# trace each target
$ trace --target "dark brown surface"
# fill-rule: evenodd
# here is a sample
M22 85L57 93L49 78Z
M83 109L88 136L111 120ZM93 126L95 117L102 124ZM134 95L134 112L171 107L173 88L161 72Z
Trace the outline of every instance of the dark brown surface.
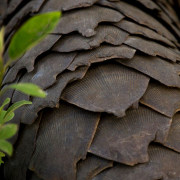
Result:
M135 55L132 59L127 60L119 59L116 61L124 65L135 69L157 80L165 85L169 86L176 87L180 88L180 79L179 75L180 71L180 65L175 63L171 63L157 57L139 55Z
M174 62L176 62L176 60L179 60L180 62L180 54L177 53L164 46L161 45L155 42L144 39L139 37L133 36L129 37L128 38L124 43L141 51L149 55L154 56L159 56L165 58Z
M61 19L61 20L57 26L57 27L54 32L55 33L66 34L75 31L77 31L84 36L88 37L92 36L96 34L95 28L97 27L100 22L117 22L124 18L124 16L120 13L119 12L112 9L98 6L92 6L94 7L85 8L78 11L69 12L65 14L64 15Z
M126 20L123 20L117 23L115 23L113 24L120 28L130 33L131 34L137 35L141 35L154 40L162 42L170 46L175 47L175 46L171 41L154 31L148 28L138 24L137 23Z
M33 83L37 85L43 89L45 89L52 85L56 82L56 76L66 69L71 62L74 58L76 54L76 53L63 54L57 53L49 53L49 54L41 59L39 59L34 70L34 71L31 72L26 74L21 78L20 83ZM25 94L18 91L15 91L13 95L12 100L13 103L22 100L29 100L29 96ZM46 81L43 80L46 79Z
M39 60L34 71L31 73L30 73L26 75L31 77L30 81L35 84L36 84L42 88L43 89L45 89L52 85L56 82L56 78L58 74L62 73L69 65L73 60L76 54L77 53L70 53L66 54L62 53L53 53L53 51L50 55L50 53L46 56ZM46 79L46 81L43 80Z
M128 108L142 97L148 85L149 78L137 72L130 70L125 67L118 64L107 64L103 65L97 65L89 70L84 78L80 81L72 84L68 86L62 94L62 99L68 102L76 105L84 109L97 112L105 112L112 113L120 117L124 116L127 108Z
M127 59L131 59L134 55L136 51L136 50L130 47L124 45L118 46L111 46L103 45L99 47L90 51L86 51L78 54L74 59L73 61L68 68L69 70L74 71L78 66L82 66L84 65L89 66L93 63L102 62L108 60L110 60L116 58L122 58L126 60Z
M105 42L109 44L116 45L120 45L127 39L128 35L129 34L122 30L114 26L111 26L99 25L96 30L96 34L93 36L88 38L84 37L79 34L74 34L66 36L63 38L62 38L54 45L53 50L60 52L69 52L77 50L84 50L91 49L97 47L99 47L101 43Z
M167 116L172 117L176 112L180 110L180 90L176 88L170 88L159 83L155 82L151 83L150 83L146 92L142 98L141 98L140 102L161 113Z
M178 113L174 115L173 118L169 133L167 139L165 143L166 146L176 151L180 152L180 113Z
M133 167L126 166L122 165L118 165L108 170L106 170L100 174L96 176L93 180L121 180L119 179L126 180L154 180L161 179L174 180L178 180L180 177L180 173L179 169L180 165L180 155L177 153L167 149L160 146L152 146L152 144L149 148L148 152L150 157L149 163L137 165Z
M59 109L55 109L47 111L42 117L42 121L38 135L36 143L36 148L32 157L30 164L30 169L34 171L41 177L45 179L64 179L75 180L76 176L76 163L81 159L86 159L87 150L90 145L99 121L99 113L89 112L68 104L61 103Z
M93 176L94 177L101 172L107 168L108 168L113 166L113 162L111 161L106 160L102 158L89 154L86 158L86 159L78 163L77 172L77 180L92 180Z
M91 146L90 147L89 152L101 157L121 163L129 165L134 165L138 163L143 163L148 162L149 158L147 152L150 141L155 141L159 142L164 143L165 140L168 134L169 129L171 124L171 118L168 118L148 108L140 106L138 109L133 110L129 110L126 112L126 116L122 118L118 118L114 116L110 115L106 115L102 116L95 136Z

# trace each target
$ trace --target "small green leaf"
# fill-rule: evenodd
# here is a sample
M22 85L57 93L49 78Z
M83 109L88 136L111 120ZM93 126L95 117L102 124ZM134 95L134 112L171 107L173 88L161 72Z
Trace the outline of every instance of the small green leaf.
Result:
M34 84L30 83L20 83L16 84L13 84L7 87L9 88L17 90L28 95L33 96L44 98L46 97L46 93L42 90L41 89L40 87Z
M4 28L1 28L0 33L0 57L2 55L4 46Z
M45 36L53 30L59 21L61 14L61 12L50 12L38 15L37 15L33 17L24 24L17 32L13 37L11 42L10 43L8 51L11 61L16 59L23 55L25 52L33 46L40 42Z
M0 139L6 139L10 138L16 134L17 130L17 125L15 124L7 124L3 126L0 128Z
M10 100L10 98L6 98L3 103L1 107L0 108L0 113L2 111L5 105L9 104Z
M0 165L4 163L5 162L1 159L6 156L5 155L3 152L2 152L0 152Z
M14 112L11 112L7 114L5 119L4 117L2 121L3 124L13 119L15 115ZM0 123L1 125L1 121Z
M3 110L2 110L0 114L0 123L1 125L4 124L4 118L7 111Z
M2 139L0 139L0 150L6 153L10 156L12 155L13 149L12 145L7 141Z
M13 112L17 109L24 105L32 104L32 102L24 100L20 101L19 101L15 103L11 106L9 107L6 113L3 121L6 122L9 120L9 117L13 116L12 113Z

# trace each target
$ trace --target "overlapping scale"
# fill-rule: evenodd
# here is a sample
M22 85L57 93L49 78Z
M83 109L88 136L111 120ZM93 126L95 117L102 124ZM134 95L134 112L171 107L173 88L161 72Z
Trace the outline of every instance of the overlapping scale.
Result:
M174 115L173 118L171 126L167 139L165 143L165 147L166 146L178 152L180 152L180 113L178 113Z
M49 2L48 0L41 10L41 12L56 11L62 10L65 11L70 10L76 8L80 8L90 6L94 4L94 3L98 1L99 0L68 0L64 1L54 0L50 0Z
M24 109L19 109L16 111L16 115L15 119L16 119L26 124L31 124L34 122L38 115L38 112L43 109L47 107L52 107L50 108L58 107L61 94L64 89L67 85L69 83L79 79L82 79L86 73L87 69L86 67L82 67L73 72L65 72L63 73L59 76L55 85L51 87L46 90L47 96L47 97L42 99L40 98L33 98L32 101L33 102L32 105L25 106L21 107Z
M94 36L87 38L88 37L84 37L79 34L70 34L67 36L63 37L54 45L53 49L54 51L63 52L69 52L79 50L86 50L94 48L99 47L101 43L105 42L109 44L116 45L120 45L127 39L128 35L129 34L122 30L114 26L111 26L99 25L96 30L96 34Z
M33 101L32 105L24 106L15 111L15 117L11 122L20 126L20 131L12 138L8 140L12 143L16 143L14 147L14 154L5 164L5 179L32 180L48 179L76 180L117 180L150 180L154 179L175 180L180 180L180 146L179 142L180 126L180 116L179 112L180 106L180 83L179 79L180 69L180 53L179 48L180 24L174 8L175 4L172 0L165 1L161 0L139 0L133 1L125 0L32 0L27 2L20 0L9 0L5 24L7 28L5 42L6 47L9 43L10 39L19 26L29 17L39 13L61 10L63 15L57 28L41 43L31 50L27 52L14 64L8 70L3 82L4 88L11 82L33 82L46 90L47 98L43 99L30 97L13 90L7 92L0 99L0 103L8 96L12 97L11 103L24 99ZM2 11L0 7L0 24L2 21ZM4 54L6 62L7 58L7 49ZM42 121L39 123L42 114ZM157 144L149 144L152 142Z
M86 37L88 37L92 36L96 34L95 28L97 27L100 22L118 22L125 17L120 13L119 12L112 9L98 6L92 6L94 7L90 7L77 11L67 12L61 19L61 20L54 31L54 33L67 34L74 31L78 31L81 34Z
M161 45L155 42L143 39L144 38L133 36L132 36L128 38L124 43L141 51L149 55L154 56L159 56L163 58L165 58L171 61L176 62L176 60L180 61L180 54L177 53L164 46Z
M136 55L131 59L127 60L119 59L116 61L124 65L137 70L155 79L167 86L177 87L180 88L180 75L179 77L180 69L180 65L175 63L171 63L160 58L151 56L143 55Z
M149 82L149 78L135 71L129 69L125 67L118 64L112 64L108 63L108 64L97 65L90 69L82 80L78 82L70 84L63 92L61 98L69 103L74 104L84 109L97 112L105 112L112 113L117 116L121 117L125 115L125 112L130 106L141 98L145 92Z
M113 46L103 45L99 47L90 51L86 51L78 54L74 59L70 65L67 69L74 71L77 67L82 66L89 66L93 63L101 62L104 61L116 58L129 59L131 59L134 55L136 51L136 50L130 47L124 45L118 46Z
M123 20L117 23L115 23L116 26L130 33L130 34L137 35L141 35L154 40L157 41L163 42L164 43L170 46L175 47L175 46L171 41L154 31L148 28L131 21L127 20Z
M168 29L164 26L157 20L145 12L138 8L132 5L127 3L127 2L122 1L114 2L109 2L106 0L100 0L100 4L111 7L118 10L127 17L135 21L140 24L144 25L150 28L151 29L155 30L155 31L169 39L169 40L177 42L175 41L177 41L174 36L170 33Z
M61 102L59 109L55 109L49 110L42 116L42 124L41 122L36 144L36 148L32 157L29 168L37 173L41 177L44 179L75 179L76 175L76 163L81 159L86 159L87 150L90 145L98 124L99 120L99 113L95 113L83 110L74 106Z
M173 117L173 116L176 112L180 110L180 90L176 88L171 88L159 83L155 82L151 82L148 87L146 92L142 98L141 98L140 102L145 105L169 117Z
M138 163L146 163L149 159L147 151L150 142L153 141L164 143L168 135L169 130L171 122L171 118L168 118L146 107L140 106L139 108L134 110L133 109L126 111L126 116L122 118L118 118L114 116L110 115L106 115L102 116L96 133L93 141L90 147L89 152L90 152L101 157L121 163L129 165L134 165Z
M98 174L107 168L111 167L113 166L113 162L105 159L101 158L100 157L89 154L86 158L86 159L78 163L77 172L77 180L90 180Z
M174 180L178 180L180 177L180 173L179 169L180 165L180 158L179 154L173 151L163 147L154 145L150 145L148 149L149 157L150 155L149 163L144 164L140 164L133 167L122 165L117 165L103 172L96 176L93 180L111 180L109 179L117 180L121 179L128 180L132 180L139 179L144 180L161 179Z

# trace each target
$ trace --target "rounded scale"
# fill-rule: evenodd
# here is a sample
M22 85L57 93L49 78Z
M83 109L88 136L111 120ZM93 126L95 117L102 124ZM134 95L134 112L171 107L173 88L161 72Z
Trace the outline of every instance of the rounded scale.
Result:
M111 113L119 117L125 116L125 111L142 97L146 90L149 82L149 78L148 77L133 70L127 68L119 64L114 64L108 63L106 64L101 64L93 66L89 69L87 73L83 79L77 82L70 84L63 92L61 98L62 99L72 104L74 104L82 108L90 111L99 112L106 112Z

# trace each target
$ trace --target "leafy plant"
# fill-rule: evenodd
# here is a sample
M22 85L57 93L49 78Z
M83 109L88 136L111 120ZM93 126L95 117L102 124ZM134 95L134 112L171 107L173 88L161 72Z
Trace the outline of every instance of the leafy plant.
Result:
M5 65L3 60L4 44L3 40L4 36L4 27L0 31L0 90L0 97L9 89L13 89L19 91L28 95L42 98L46 98L46 93L36 85L31 83L23 83L13 84L9 85L2 89L2 83L3 77L8 68L11 63L15 61L24 54L27 50L31 48L37 44L49 33L53 30L59 21L61 14L60 12L50 12L48 13L41 14L33 17L24 24L15 34L12 39L8 48L8 53L9 59ZM12 105L5 111L5 107L11 102L11 98L6 98L3 103L0 107L0 166L3 162L2 158L5 157L5 153L11 156L13 151L12 145L7 140L16 134L18 129L17 125L8 122L13 119L14 115L14 111L24 105L32 104L32 102L23 100L17 102Z

